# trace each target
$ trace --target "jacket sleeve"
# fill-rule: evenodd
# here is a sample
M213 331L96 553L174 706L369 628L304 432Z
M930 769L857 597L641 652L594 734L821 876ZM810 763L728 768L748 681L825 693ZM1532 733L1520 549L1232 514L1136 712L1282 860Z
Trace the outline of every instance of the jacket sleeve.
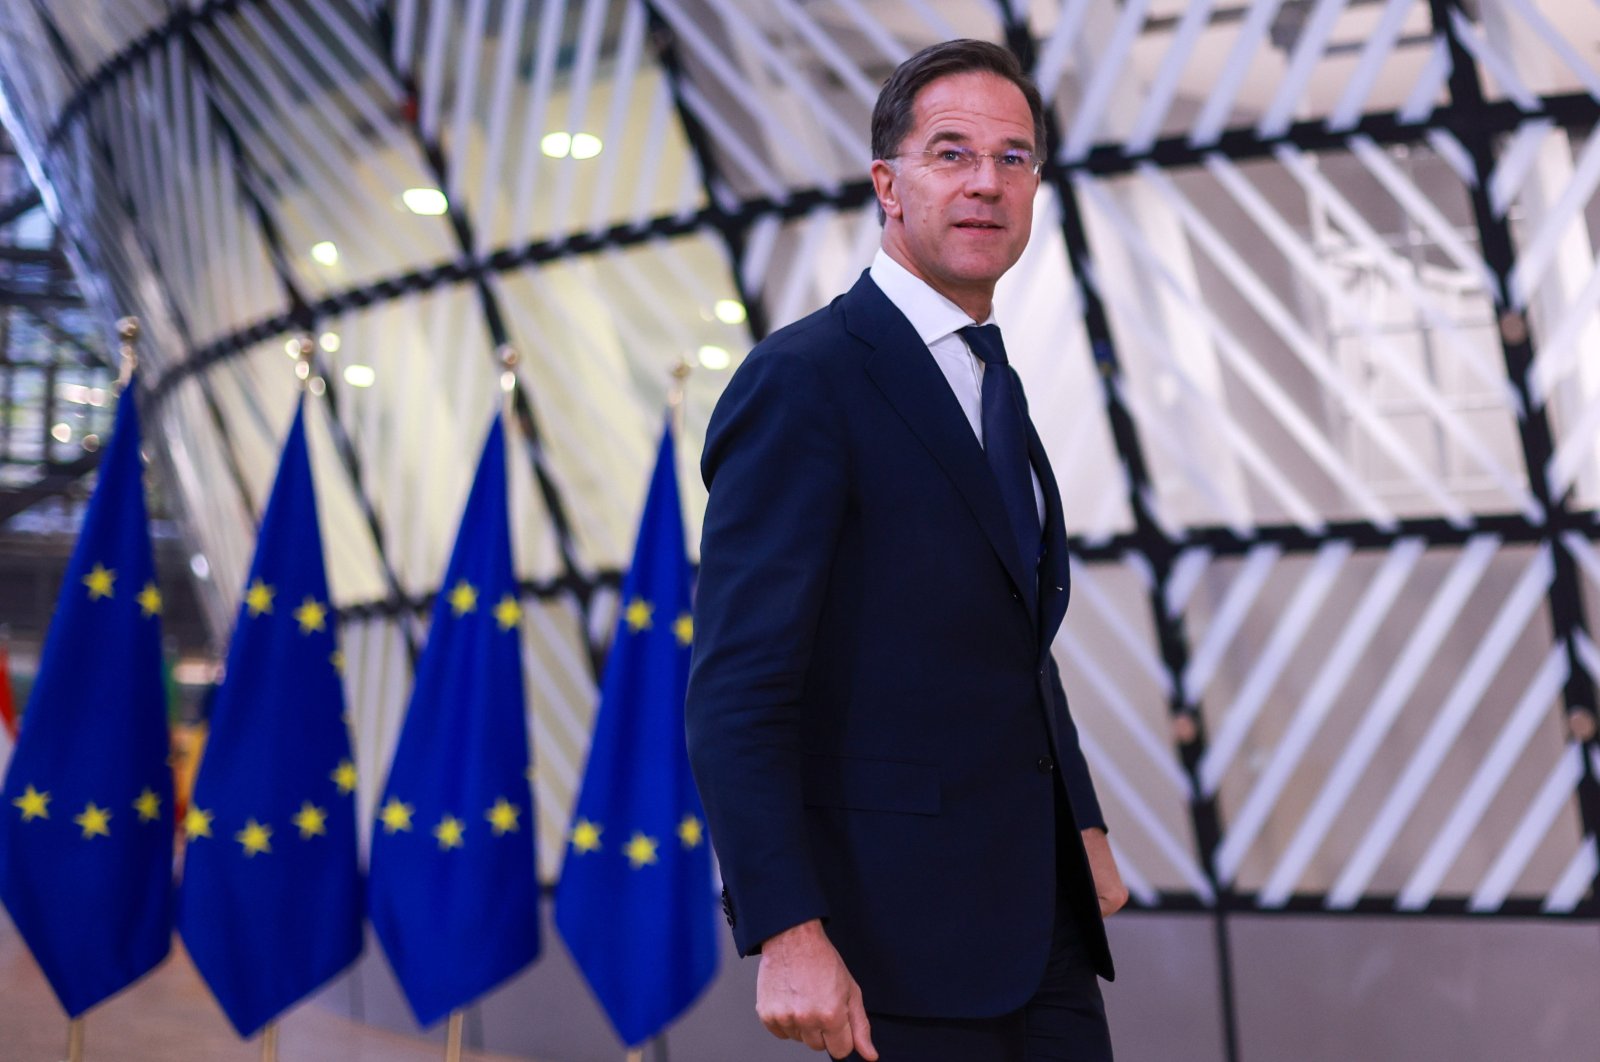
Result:
M701 470L709 490L696 599L694 654L685 712L688 749L726 887L725 906L739 952L748 955L773 934L828 913L808 842L802 802L799 706L849 485L842 419L816 366L791 344L778 349L758 347L734 376L711 418Z
M1052 654L1049 664L1053 690L1059 709L1057 716L1060 733L1061 772L1079 830L1092 828L1107 829L1092 779L1080 747L1077 729L1072 719L1060 677L1059 668Z

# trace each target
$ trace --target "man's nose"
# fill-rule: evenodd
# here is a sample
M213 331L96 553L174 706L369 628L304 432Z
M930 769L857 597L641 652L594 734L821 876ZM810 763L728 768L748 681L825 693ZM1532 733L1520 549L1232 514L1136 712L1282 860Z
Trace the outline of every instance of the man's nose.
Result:
M980 155L968 173L967 186L969 193L979 195L999 195L1002 189L1005 179L1001 172L999 161L991 155Z

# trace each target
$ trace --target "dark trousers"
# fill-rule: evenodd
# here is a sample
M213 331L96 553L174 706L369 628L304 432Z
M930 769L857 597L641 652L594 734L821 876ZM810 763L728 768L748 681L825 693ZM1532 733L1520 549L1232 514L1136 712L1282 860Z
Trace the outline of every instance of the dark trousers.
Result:
M1058 902L1050 957L1040 987L1022 1009L1007 1015L985 1019L912 1018L869 1013L872 1040L882 1062L1113 1062L1112 1046L1099 983L1082 943L1075 920L1066 904Z

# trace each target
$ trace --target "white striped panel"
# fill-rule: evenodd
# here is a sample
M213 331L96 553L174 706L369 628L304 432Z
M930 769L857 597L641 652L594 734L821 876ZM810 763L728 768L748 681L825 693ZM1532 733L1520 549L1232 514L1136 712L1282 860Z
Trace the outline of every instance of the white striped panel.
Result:
M1554 575L1554 564L1548 546L1543 546L1530 561L1436 715L1431 726L1392 788L1377 816L1326 897L1326 906L1333 908L1350 907L1356 902L1434 777L1460 733L1536 611L1544 604L1546 592Z
M881 59L891 67L896 66L910 56L911 52L882 23L867 12L860 0L833 0L834 5L844 12L865 40L873 45Z
M1530 380L1536 402L1542 402L1555 391L1562 378L1577 367L1585 350L1582 343L1585 334L1593 324L1594 313L1600 306L1600 254L1596 254L1583 288L1562 311L1549 335L1538 344Z
M1148 907L1154 907L1159 899L1159 895L1148 879L1122 848L1119 842L1120 835L1107 837L1120 875L1130 895L1136 903ZM0 755L0 771L3 771L5 764L4 757Z
M429 17L422 44L424 55L419 78L419 108L418 127L423 137L430 142L438 141L440 116L446 91L444 66L449 38L454 29L452 10L456 5L435 0L429 11Z
M1600 682L1600 648L1584 631L1578 630L1573 637L1579 661L1592 678Z
M482 60L487 14L487 0L467 0L465 15L461 20L459 53L453 72L453 106L450 120L449 163L444 190L449 201L462 209L469 206L464 200L463 185L472 137L480 109L478 102L480 83L479 67ZM444 8L456 7L460 17L459 5L439 4Z
M1536 36L1560 59L1562 63L1577 79L1590 95L1600 99L1600 74L1582 56L1556 27L1551 24L1530 0L1497 0L1513 8Z
M1141 154L1149 150L1154 143L1170 110L1185 69L1202 36L1208 27L1215 0L1190 0L1185 6L1171 45L1158 66L1152 83L1139 113L1126 140L1126 149L1131 154Z
M1197 701L1211 681L1253 605L1282 555L1281 547L1268 543L1252 547L1227 590L1220 605L1211 617L1200 643L1192 655L1184 672L1184 688L1191 702Z
M1291 717L1289 725L1268 758L1263 772L1226 826L1226 831L1216 853L1215 864L1219 880L1232 883L1245 857L1332 710L1339 695L1362 663L1362 658L1427 548L1423 538L1400 538L1386 553L1385 559Z
M1530 90L1519 74L1513 62L1504 56L1479 33L1477 28L1458 6L1450 9L1452 27L1458 40L1489 73L1512 100L1524 111L1535 112L1541 109L1537 95Z
M1545 913L1570 913L1590 891L1597 876L1600 872L1600 854L1597 855L1595 837L1591 834L1585 836L1555 885L1540 908Z
M1143 27L1149 0L1126 0L1109 41L1098 47L1094 71L1082 96L1058 156L1070 162L1081 161L1094 145L1094 139L1108 114L1110 98L1130 72L1127 68L1128 56Z
M1284 144L1275 154L1297 179L1325 207L1344 230L1362 245L1386 277L1401 291L1455 358L1496 393L1503 403L1510 404L1512 391L1501 370L1489 363L1491 352L1468 345L1451 317L1418 282L1415 269L1399 260L1369 223L1298 150ZM1513 501L1530 520L1540 514L1537 501L1512 472L1501 466L1478 432L1472 431L1400 357L1385 367L1406 381L1437 421L1495 482L1508 499ZM1460 507L1447 507L1447 515Z
M602 136L602 143L619 144L623 142L624 130L630 112L635 83L643 57L646 26L646 14L642 3L629 2L624 5L624 14L616 55L610 65L609 84L611 107ZM589 228L596 235L606 228L609 216L614 213L613 188L622 165L622 152L616 151L602 157L602 165L597 182ZM699 183L698 167L691 159L684 169ZM653 183L640 174L634 174L634 183L642 188ZM656 153L643 154L644 158L659 158L659 146Z
M1079 731L1080 744L1086 759L1093 763L1097 782L1115 799L1115 805L1127 812L1156 846L1171 867L1177 871L1195 893L1207 904L1214 903L1215 893L1190 847L1170 835L1158 815L1145 800L1140 788L1131 782L1098 744L1092 733L1080 726Z
M1183 549L1174 563L1165 589L1164 608L1169 618L1176 617L1186 610L1193 593L1200 581L1208 572L1214 556L1210 548Z
M1082 595L1095 609L1095 621L1121 642L1130 662L1136 665L1161 691L1164 696L1171 695L1171 679L1149 640L1133 628L1092 574L1093 570L1074 556L1069 559L1074 596Z
M1570 744L1510 834L1506 845L1468 900L1468 910L1475 912L1495 911L1501 907L1561 812L1573 802L1583 769L1580 747Z
M1491 208L1495 215L1503 218L1526 184L1533 172L1546 139L1556 127L1551 119L1537 118L1523 123L1513 132L1501 149L1488 185Z
M1425 670L1501 546L1498 536L1478 535L1469 540L1398 657L1290 841L1278 859L1258 896L1259 906L1276 908L1286 902L1334 823Z
M1537 727L1547 722L1570 672L1565 650L1557 645L1548 652L1546 659L1489 747L1476 772L1462 790L1460 799L1397 896L1396 907L1402 910L1420 910L1432 901L1446 873L1455 863L1532 738Z
M1200 147L1212 144L1219 138L1249 71L1253 58L1259 51L1284 0L1252 0L1232 49L1222 69L1223 73L1212 90L1191 129L1188 140L1191 146Z
M1128 734L1146 755L1149 762L1143 766L1154 769L1156 775L1170 785L1174 794L1186 801L1191 798L1193 790L1188 778L1177 761L1167 741L1153 733L1140 717L1137 709L1107 671L1075 640L1064 633L1056 640L1061 650L1096 693L1110 715L1124 732Z
M1139 171L1177 213L1192 236L1235 287L1287 345L1291 352L1366 430L1373 442L1396 463L1448 518L1459 524L1470 518L1469 510L1447 492L1443 483L1431 473L1393 427L1380 417L1374 404L1359 393L1346 373L1330 363L1325 348L1304 331L1296 313L1291 311L1199 211L1194 208L1163 172L1145 165ZM1409 367L1407 359L1395 351L1384 363L1422 402L1452 436L1477 458L1498 468L1481 441L1442 400L1435 388ZM1502 375L1493 377L1493 387L1509 392L1509 387ZM1365 329L1372 341L1385 342L1375 328ZM1323 287L1335 292L1338 288L1324 277Z
M1473 158L1457 137L1447 129L1441 128L1428 129L1424 136L1428 143L1434 150L1441 160L1447 164L1466 188L1475 188L1478 184L1478 176Z
M514 239L528 233L536 194L542 196L545 191L540 180L541 140L546 131L546 117L549 110L558 64L567 0L543 0L534 41L534 57L521 131L521 147L515 172L518 177L516 195L513 203L510 231ZM640 181L641 195L646 182Z
M566 76L567 110L564 127L575 134L590 127L587 118L590 98L594 91L594 85L610 0L584 0L574 58ZM556 241L562 241L572 226L573 209L572 202L580 170L580 166L570 164L559 166L555 193L551 201L550 214L557 228ZM601 165L613 165L620 154L614 147L610 158L601 155ZM584 177L586 182L592 179L586 171Z
M504 157L508 148L511 112L519 94L520 28L525 24L527 0L505 0L494 42L496 51L488 92L489 114L484 133L484 159L479 190L476 199L478 224L473 229L474 254L482 256L495 229L499 212L501 186L505 176L502 170ZM523 182L534 180L534 174L524 171L518 175ZM619 71L619 79L631 75L631 68ZM522 233L514 230L510 235L514 241Z
M1556 258L1559 246L1569 226L1582 223L1584 209L1600 186L1600 131L1593 131L1575 161L1571 180L1558 199L1539 219L1538 227L1526 242L1510 275L1509 282L1513 294L1519 301L1518 305L1525 305Z
M1384 68L1385 62L1394 51L1405 22L1413 9L1415 0L1388 0L1375 29L1368 35L1359 60L1343 92L1327 120L1327 127L1334 132L1344 131L1356 125L1373 88Z
M1221 712L1210 743L1198 766L1202 794L1213 797L1222 779L1245 742L1277 682L1292 661L1299 646L1353 552L1353 544L1346 540L1333 540L1323 544L1287 607L1274 623L1272 633L1250 669L1232 704Z
M1084 20L1090 7L1091 0L1064 0L1051 35L1038 49L1038 57L1032 74L1047 102L1052 101L1059 85L1068 60L1082 30Z
M1319 62L1322 58L1333 30L1348 5L1348 0L1319 0L1300 29L1298 39L1276 93L1256 128L1260 138L1271 139L1284 135L1292 124L1296 109Z
M1189 291L1168 268L1131 219L1116 205L1110 194L1085 174L1075 175L1075 183L1117 229L1126 245L1151 273L1206 327L1223 359L1319 467L1344 490L1368 520L1387 530L1394 526L1396 517L1333 449L1327 439L1245 347L1198 293ZM1215 156L1208 156L1208 164L1219 165Z
M868 79L834 39L807 14L805 8L793 0L772 0L773 6L786 23L810 46L850 93L869 110L874 106L878 93L878 87Z
M1402 104L1397 114L1398 120L1404 124L1419 124L1425 121L1433 114L1440 96L1445 90L1453 70L1453 61L1448 44L1442 36L1436 36L1431 47L1428 61L1410 93Z

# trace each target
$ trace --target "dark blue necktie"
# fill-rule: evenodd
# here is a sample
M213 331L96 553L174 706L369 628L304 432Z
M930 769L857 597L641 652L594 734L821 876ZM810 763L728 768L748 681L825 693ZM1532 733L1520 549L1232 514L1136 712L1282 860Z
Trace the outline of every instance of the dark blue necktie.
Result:
M982 386L981 413L986 457L994 475L1014 534L1024 570L1032 572L1037 564L1042 533L1032 483L1024 418L1014 375L1009 366L999 327L995 325L973 325L959 329L973 351L985 364Z

